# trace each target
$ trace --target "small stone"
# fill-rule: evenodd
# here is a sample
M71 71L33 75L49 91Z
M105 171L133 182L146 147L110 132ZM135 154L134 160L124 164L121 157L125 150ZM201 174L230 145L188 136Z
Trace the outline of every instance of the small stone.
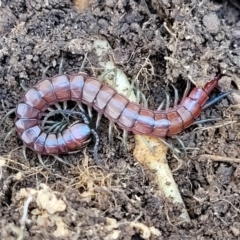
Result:
M33 55L28 54L27 56L26 54L26 59L29 60L33 59Z
M215 13L211 13L209 14L204 16L203 19L203 23L206 28L206 29L210 34L214 34L214 35L218 33L219 31L220 26L220 22L218 17Z
M33 61L36 62L39 60L39 57L35 55L33 58Z

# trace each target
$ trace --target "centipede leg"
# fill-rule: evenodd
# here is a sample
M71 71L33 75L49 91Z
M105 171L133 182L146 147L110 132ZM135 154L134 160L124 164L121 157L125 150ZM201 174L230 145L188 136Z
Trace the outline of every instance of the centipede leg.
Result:
M184 152L185 157L187 157L187 153L186 148L183 142L180 137L176 136L174 138L178 141L182 148Z
M170 96L163 88L164 94L165 92L166 104L165 109L168 110L170 106Z
M144 94L140 91L140 95L142 104L145 108L148 108L148 103L146 98Z
M136 77L132 82L126 94L126 97L129 98L133 90L135 81L136 81Z
M50 107L48 107L47 110L51 112L55 111L56 110Z
M187 80L187 84L183 95L181 103L182 103L182 102L188 95L190 90L191 84L190 80Z
M109 127L108 132L109 143L112 144L113 134L113 128L114 122L110 121L109 123Z
M179 99L179 96L178 91L174 85L172 83L171 85L174 90L174 102L173 106L176 107L178 103Z
M56 123L50 127L49 126L45 127L44 126L44 131L45 129L47 133L51 133L50 132L52 133L61 132L61 130L65 129L65 128L68 124L69 123L58 122Z
M145 137L141 135L141 137L146 146L147 146L153 155L155 155L155 152L153 148L149 143Z
M212 99L211 99L207 102L205 104L202 108L203 110L211 106L217 102L223 99L223 98L231 93L231 91L223 93L216 97Z
M92 112L92 107L88 106L87 108L88 110L88 114L90 119L92 119L92 115L93 117Z
M85 113L85 111L81 102L77 102L77 104L81 112Z
M174 152L176 155L179 155L180 151L179 150L175 148L162 138L158 138L161 142Z
M45 121L45 124L55 124L56 122L57 121L52 121L48 120L50 121Z
M63 104L63 109L66 110L67 108L67 101L64 101Z
M139 88L137 86L136 91L136 103L140 104L140 101L141 97L140 99L141 96Z
M41 154L37 154L39 162L46 170L47 168L43 161Z
M46 78L46 74L48 70L50 67L51 66L47 66L43 71L42 75L42 79L45 79Z
M94 152L94 158L95 162L99 165L100 163L98 157L98 151L99 141L99 137L96 131L92 129L91 128L91 132L95 138L95 142L94 149L93 154Z
M84 56L84 58L82 62L81 66L79 70L79 72L82 72L85 66L86 66L86 62L88 53L85 53Z
M24 144L22 148L24 160L27 162L28 162L26 151L26 146Z
M49 118L54 115L59 113L60 114L62 115L64 119L68 122L68 118L66 117L65 112L67 110L58 110L52 109L49 113L45 115L44 113L43 117L44 115L44 118L41 125L43 128L44 126L48 120L48 118Z
M29 90L28 89L22 81L20 83L21 88L25 91Z
M205 119L196 121L191 124L192 125L190 126L195 125L201 124L209 122L218 121L222 119L220 118L213 118L209 119Z
M14 128L11 129L7 134L4 139L3 146L4 146L6 142L10 137L16 130L15 126Z
M61 128L59 128L58 132L61 132L67 127L68 123L66 123L62 125ZM56 130L55 129L55 131L56 131Z
M165 103L165 99L162 100L164 101L162 101L157 109L157 111L159 111L163 109Z
M69 115L77 114L75 115L81 116L85 124L89 124L89 121L85 114L81 112L70 110L54 110L47 114L42 121L41 127L48 131L49 132L53 132L51 131L57 132L61 132L69 123ZM48 118L56 114L61 114L63 117L62 121L57 123L54 121L48 121ZM48 122L55 124L51 126L52 127L49 126L43 127L47 124L45 123L50 123Z
M127 143L128 131L127 130L123 130L123 141L124 151L127 152Z
M64 59L63 58L63 53L61 56L61 59L59 67L59 74L63 74L63 63Z
M62 110L62 108L60 104L58 103L53 104L55 105L58 110Z
M103 114L99 113L97 115L96 125L96 129L99 127L100 121L102 117L102 115Z
M56 155L50 155L52 156L57 160L62 163L67 165L71 167L72 165L66 162L61 158Z
M0 125L4 124L2 123L5 122L6 118L10 116L10 115L16 111L16 108L13 109L6 113L2 120L0 121Z

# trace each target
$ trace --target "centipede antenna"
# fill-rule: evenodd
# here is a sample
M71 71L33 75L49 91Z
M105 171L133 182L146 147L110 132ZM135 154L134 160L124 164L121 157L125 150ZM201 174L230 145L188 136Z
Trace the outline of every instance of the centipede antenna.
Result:
M170 106L170 96L163 88L163 90L165 94L166 103L165 110L168 110Z
M228 91L228 92L223 93L218 96L215 98L211 99L207 102L205 104L202 108L204 110L209 107L213 105L215 103L221 100L226 96L230 94L232 91Z
M164 101L162 101L157 109L157 111L159 111L163 109L165 103L165 99L162 100Z
M54 154L55 155L50 155L52 156L57 160L60 162L69 166L72 167L72 165L66 162L61 158Z
M87 107L88 111L88 114L90 119L92 119L92 115L93 117L92 112L92 107L90 106Z
M176 136L174 138L178 141L182 148L184 152L184 156L187 157L187 153L186 148L183 142L180 137Z
M103 114L99 113L97 115L96 126L96 130L98 128L102 117L102 115Z
M174 90L174 102L173 106L176 107L179 101L179 96L178 91L174 85L172 83L171 85Z
M3 143L3 145L4 147L6 142L10 137L16 130L15 126L14 128L13 128L9 131L5 137Z
M111 121L109 122L109 126L108 133L109 143L112 144L113 132L113 124L115 124Z
M93 150L94 154L94 159L97 165L101 165L100 164L98 157L98 149L99 141L99 137L97 133L94 129L91 129L91 133L94 135L95 139L94 152Z
M6 113L2 120L0 121L0 125L4 124L2 123L5 122L6 118L16 111L16 108L13 109Z
M80 115L82 118L85 124L89 124L89 121L87 117L83 112L79 112L70 110L62 110L63 113L67 112L65 113L69 114L73 114Z
M191 83L189 79L188 78L187 83L182 99L182 101L186 98L189 93L191 85Z
M81 116L85 124L89 124L90 123L88 119L85 114L81 112L72 111L71 110L72 114L76 114ZM66 109L66 111L67 111L67 110Z
M86 62L88 53L87 52L84 54L84 58L82 62L81 67L80 66L79 72L82 72L86 65Z
M63 63L64 59L63 56L63 52L61 55L61 59L59 67L59 74L63 74Z
M199 120L192 123L191 126L194 125L203 124L204 123L216 121L223 120L220 118L213 118L209 119Z
M75 114L81 116L84 122L84 123L89 124L88 118L87 117L84 113L75 111L67 110L63 110L63 112L66 112L70 114Z
M124 151L127 152L127 143L128 131L127 130L123 130L123 140L122 140L124 148Z
M50 67L51 66L47 66L43 71L42 75L42 79L45 79L46 78L46 74Z

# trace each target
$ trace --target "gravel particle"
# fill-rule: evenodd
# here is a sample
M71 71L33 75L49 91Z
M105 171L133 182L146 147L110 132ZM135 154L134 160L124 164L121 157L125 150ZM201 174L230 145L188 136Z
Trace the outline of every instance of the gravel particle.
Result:
M216 34L219 32L220 22L218 17L215 13L211 13L209 14L204 16L203 19L203 23L206 28L206 30L210 33L215 35Z

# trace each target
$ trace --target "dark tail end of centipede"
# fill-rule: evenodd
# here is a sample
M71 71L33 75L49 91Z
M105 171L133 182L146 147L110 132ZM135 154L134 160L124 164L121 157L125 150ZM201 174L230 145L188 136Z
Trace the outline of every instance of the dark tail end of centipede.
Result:
M213 89L217 87L218 83L219 80L224 76L226 75L222 73L220 69L219 69L216 75L212 80L207 83L206 84L203 88L203 89L208 96L213 90Z
M213 79L204 86L203 89L206 93L208 96L214 88L218 85L218 81L224 76L227 76L227 74L223 74L219 68L217 73L214 79ZM206 102L202 108L203 110L214 104L222 99L231 93L233 91L230 91L223 93L216 97Z

